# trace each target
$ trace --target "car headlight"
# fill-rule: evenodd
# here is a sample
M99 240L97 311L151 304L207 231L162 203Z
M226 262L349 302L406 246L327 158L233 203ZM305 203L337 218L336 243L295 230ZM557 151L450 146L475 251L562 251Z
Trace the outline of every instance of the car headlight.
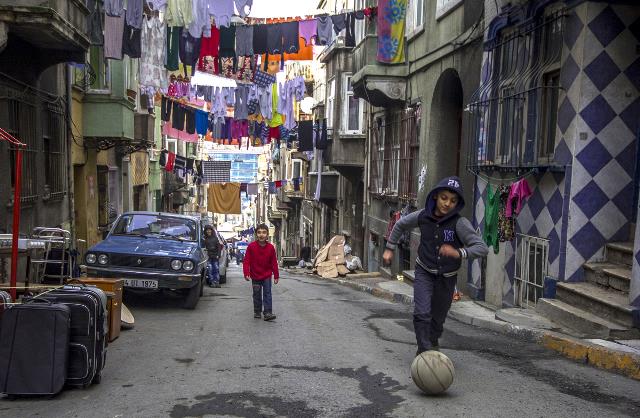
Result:
M97 260L96 254L90 253L86 255L85 259L88 264L95 264Z
M189 271L193 270L194 266L194 264L192 261L188 260L187 260L182 263L182 268L185 270Z
M100 254L97 259L98 263L102 265L106 265L108 262L108 256L105 254Z
M182 267L182 261L178 260L172 260L171 264L171 268L174 270L180 270Z

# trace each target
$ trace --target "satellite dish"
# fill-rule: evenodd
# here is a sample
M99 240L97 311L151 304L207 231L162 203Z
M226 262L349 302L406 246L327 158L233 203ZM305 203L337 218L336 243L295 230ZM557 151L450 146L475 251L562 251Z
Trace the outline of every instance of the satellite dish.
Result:
M300 106L300 108L303 113L310 114L312 113L312 108L314 103L314 99L311 97L306 97L301 101Z

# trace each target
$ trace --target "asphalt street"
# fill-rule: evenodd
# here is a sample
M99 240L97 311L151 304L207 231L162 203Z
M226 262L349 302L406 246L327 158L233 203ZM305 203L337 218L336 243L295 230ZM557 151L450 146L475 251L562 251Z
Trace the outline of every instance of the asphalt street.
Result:
M242 279L240 268L231 264L228 283L219 289L207 289L195 311L182 310L178 299L167 294L128 295L127 303L137 319L135 329L123 332L120 338L109 347L102 383L84 390L70 389L52 399L0 399L0 417L166 417L236 416L341 417L408 416L540 417L559 416L602 417L607 416L640 416L640 382L608 372L572 362L538 346L449 320L441 343L442 351L452 359L456 369L455 382L445 395L424 396L411 381L409 367L416 350L409 306L392 303L330 282L306 276L283 275L279 284L274 286L274 312L279 316L272 324L253 318L250 285Z

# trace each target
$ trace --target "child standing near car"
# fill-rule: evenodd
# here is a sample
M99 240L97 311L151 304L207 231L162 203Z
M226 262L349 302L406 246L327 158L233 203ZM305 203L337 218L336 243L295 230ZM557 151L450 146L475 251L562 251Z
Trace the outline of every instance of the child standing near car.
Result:
M429 350L439 350L439 341L447 314L450 308L457 280L457 272L463 261L486 256L488 252L487 246L473 227L469 220L458 214L464 207L462 186L458 177L449 177L444 179L429 193L423 210L414 212L399 219L390 234L383 257L384 264L390 264L399 241L402 236L416 227L420 227L420 242L415 267L414 296L414 309L413 322L418 347L417 354Z
M217 288L221 287L219 283L220 279L219 274L219 266L220 248L221 244L211 224L204 227L205 237L205 245L208 255L208 263L207 282L209 286Z
M271 279L273 275L273 281L276 285L279 280L279 274L278 263L275 249L273 245L267 241L268 237L268 227L264 224L259 224L256 229L256 241L249 244L244 255L243 270L245 280L252 280L254 311L254 318L258 319L262 317L262 313L264 313L264 321L270 321L276 318L272 311L272 302Z

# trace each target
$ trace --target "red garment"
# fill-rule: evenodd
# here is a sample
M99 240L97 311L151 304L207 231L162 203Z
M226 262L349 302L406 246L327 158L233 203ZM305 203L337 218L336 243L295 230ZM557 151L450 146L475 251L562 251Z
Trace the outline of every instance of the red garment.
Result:
M281 188L282 186L283 185L281 180L277 180L276 182L275 180L275 184L276 188Z
M211 37L202 37L201 40L200 56L198 62L198 70L212 74L219 74L219 43L220 33L218 28L213 24L211 27Z
M273 274L274 281L279 279L279 272L276 252L274 246L270 243L266 243L266 245L262 246L256 241L249 243L247 248L243 262L243 272L245 277L249 277L253 280L269 280Z
M269 136L268 134L269 139L280 139L280 128L279 126L277 127L270 127L269 130Z
M393 217L389 220L387 230L384 236L385 239L388 239L396 223L401 217L401 213L398 211L393 214Z
M168 152L167 159L165 166L165 170L169 172L173 172L176 156L177 155L171 152Z

